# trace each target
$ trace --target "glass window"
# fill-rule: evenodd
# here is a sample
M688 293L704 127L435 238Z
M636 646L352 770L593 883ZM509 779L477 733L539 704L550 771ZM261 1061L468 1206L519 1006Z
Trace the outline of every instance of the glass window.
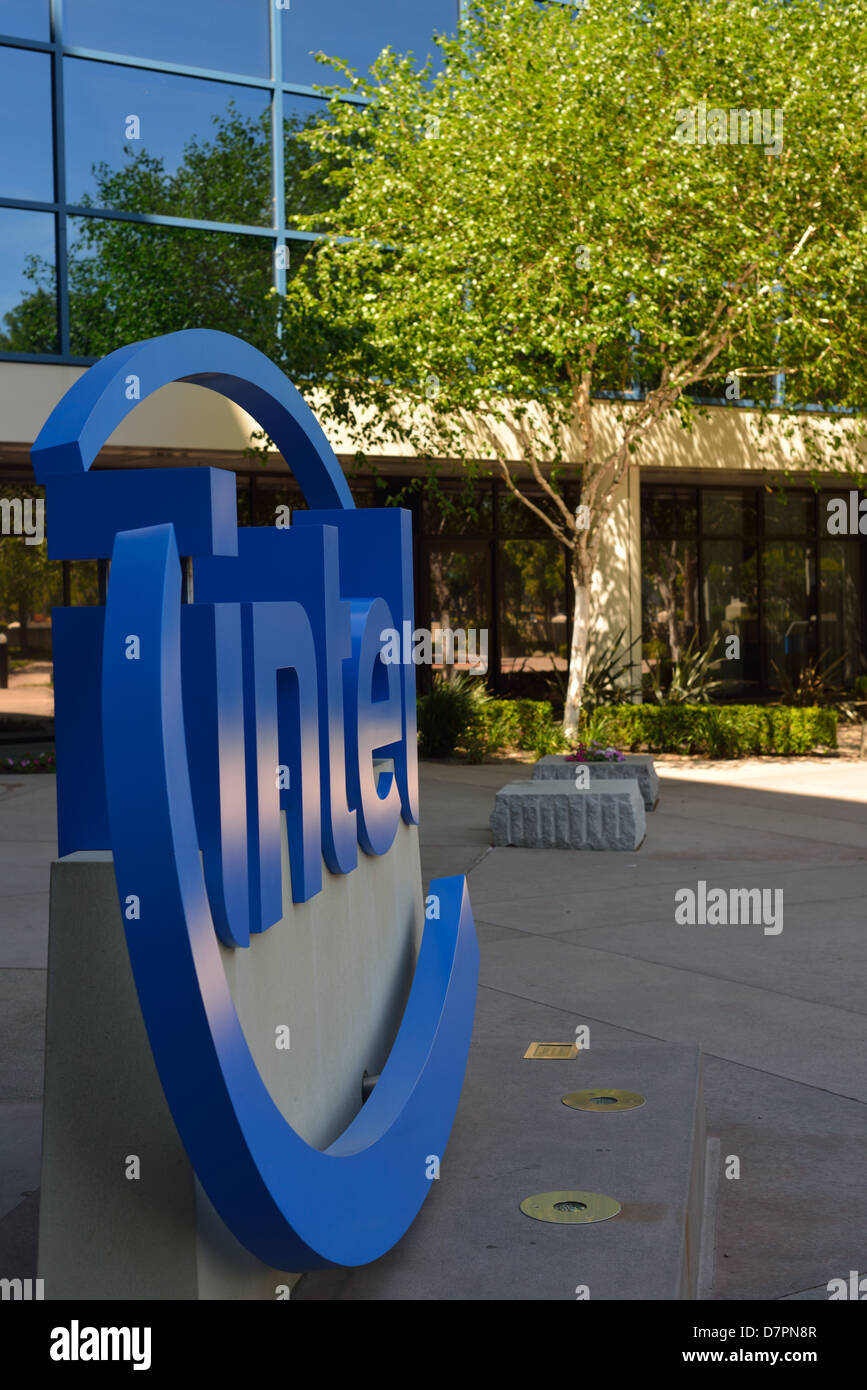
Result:
M721 695L732 694L760 681L760 644L759 637L756 550L735 539L715 540L705 539L702 549L703 576L702 583L705 629L708 639L719 632L713 676L724 683L717 692ZM726 656L727 638L733 635L738 637L738 655Z
M766 494L764 500L764 522L766 535L783 536L813 536L814 532L815 499L813 492L791 491L781 492L775 491L771 494Z
M550 528L544 520L510 492L505 491L505 484L498 491L498 523L500 535L504 537L535 537L541 539L554 539ZM525 495L547 515L557 518L558 514L555 502L540 492L535 493L528 488ZM566 500L571 510L576 504L575 497L571 498L567 491Z
M833 684L850 686L856 676L862 673L861 646L861 546L856 542L821 541L819 549L820 577L820 644L822 654L826 653L825 667L840 658L844 658L831 675Z
M293 481L290 471L287 467L282 476L256 477L253 485L254 511L253 526L275 526L279 518L282 522L283 514L278 514L278 507L288 507L291 513L308 508L300 489Z
M641 499L642 530L646 537L664 537L682 535L694 538L696 533L698 509L696 489L663 489L655 488L651 490L642 490Z
M67 190L71 203L255 225L272 225L270 174L270 96L261 90L68 58L65 63Z
M86 216L70 218L69 289L73 354L98 357L126 343L184 328L205 327L234 334L250 342L273 358L278 356L280 346L276 335L277 297L270 294L273 243L268 237L190 230ZM293 257L293 266L300 264L300 257Z
M526 671L540 672L551 675L553 667L564 672L568 667L568 646L570 638L563 549L553 538L550 542L540 540L515 540L503 542L500 547L500 562L503 596L501 607L501 671L505 675Z
M12 352L55 353L58 349L55 278L55 217L51 214L0 207L0 351Z
M643 654L646 670L658 670L663 688L668 686L668 664L678 659L698 630L698 564L695 537L670 537L666 539L645 539L642 558Z
M0 46L0 128L4 133L0 143L0 196L41 201L53 201L54 195L52 126L51 57L47 54Z
M269 5L261 0L208 0L203 4L180 3L176 0L150 0L145 4L127 4L114 0L64 0L64 42L69 45L183 65L254 76L270 75Z
M701 496L702 531L705 536L754 537L756 524L755 490L726 491L714 489L702 489Z
M45 42L50 40L49 7L48 0L0 0L0 33L14 37L32 39Z
M357 0L291 0L291 7L281 11L284 81L306 85L346 85L345 77L315 60L313 53L318 52L345 60L363 76L384 47L389 46L398 54L413 53L417 66L423 66L428 55L439 56L432 38L434 31L454 33L457 22L457 0L414 0L398 4L396 0L368 0L361 6Z
M471 489L456 491L445 489L438 491L425 491L423 502L423 529L426 536L449 535L489 536L492 526L492 506L490 485Z
M832 493L821 493L818 498L819 536L836 536L867 534L867 499L855 488Z
M813 609L815 598L815 554L813 546L798 541L775 541L766 543L763 556L763 599L769 687L776 689L784 688L787 680L797 685L804 666L807 661L815 658L815 615Z
M473 546L457 549L430 549L428 557L430 585L431 631L435 640L438 630L464 630L467 634L467 651L469 656L470 629L475 630L475 654L477 659L483 654L481 632L490 630L490 560L487 545ZM435 663L433 669L440 669Z
M305 216L334 206L341 196L339 191L329 187L317 176L305 177L303 173L318 161L318 155L298 135L313 124L330 119L329 105L324 100L285 94L284 99L284 149L285 203L287 222L291 225L292 216ZM321 230L318 225L312 230Z

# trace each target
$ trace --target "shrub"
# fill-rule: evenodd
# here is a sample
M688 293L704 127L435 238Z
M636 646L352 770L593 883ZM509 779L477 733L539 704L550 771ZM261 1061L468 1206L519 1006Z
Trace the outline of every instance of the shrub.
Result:
M538 757L567 748L567 744L550 702L525 699L498 699L490 696L477 678L458 679L450 682L439 680L430 694L418 700L419 747L423 755L431 757L447 756L461 746L473 762L513 747L534 752Z
M490 697L477 705L471 722L462 743L473 760L515 747L525 751L533 751L538 758L547 753L559 751L567 746L559 723L555 720L550 702L525 699L498 699Z
M836 747L837 712L830 708L744 705L718 706L642 704L600 707L587 719L586 736L633 751L645 746L650 752L702 753L718 758L770 753L779 755L808 753L817 746Z
M658 704L672 704L707 703L710 692L722 686L722 680L713 678L713 671L720 662L714 658L720 635L717 629L704 649L699 647L696 633L672 666L668 686L663 690L660 672L664 663L658 662L651 668L648 684L648 692Z
M465 678L458 678L452 681L437 678L430 693L420 698L417 703L419 749L425 757L447 757L454 752L459 741L472 722L474 710L474 698Z

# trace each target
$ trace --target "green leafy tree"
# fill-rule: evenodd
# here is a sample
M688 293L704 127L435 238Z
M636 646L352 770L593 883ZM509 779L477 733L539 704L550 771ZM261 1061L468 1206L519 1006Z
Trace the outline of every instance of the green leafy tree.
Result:
M47 544L28 544L23 535L0 535L0 621L7 623L14 621L19 622L19 635L22 646L26 646L28 621L34 615L46 612L53 598L57 601L56 592L60 577L59 566L47 560ZM3 487L3 497L8 500L44 497L43 489L27 488L7 483Z
M315 173L339 194L325 224L332 236L293 278L287 307L291 341L303 343L317 409L351 432L360 451L398 441L428 460L432 476L446 459L472 469L481 461L568 546L575 595L565 727L576 730L591 628L591 585L615 492L646 438L671 417L690 429L700 396L720 394L727 383L771 412L778 371L786 369L786 418L809 430L815 423L790 413L809 400L859 408L864 400L865 129L862 96L867 39L861 7L846 0L656 0L648 5L596 0L574 7L521 0L475 0L456 38L438 40L443 71L437 77L386 51L367 80L340 63L366 107L332 102L332 121L302 136L319 157ZM858 415L816 427L823 459L835 446L844 453L858 429ZM602 414L591 402L599 392L629 389L638 381L641 391ZM582 490L578 511L566 499L578 481ZM722 136L717 112L733 119Z

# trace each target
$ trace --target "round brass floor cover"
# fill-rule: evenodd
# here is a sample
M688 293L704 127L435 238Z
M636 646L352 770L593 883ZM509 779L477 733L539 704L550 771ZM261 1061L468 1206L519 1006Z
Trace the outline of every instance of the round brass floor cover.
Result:
M572 1092L562 1098L562 1103L571 1108L587 1111L620 1111L639 1107L645 1105L645 1098L638 1093L622 1090L596 1088L587 1090Z
M580 1191L557 1191L537 1194L524 1199L520 1205L520 1211L534 1219L561 1224L586 1224L607 1220L617 1215L621 1210L621 1205L614 1199L605 1195Z

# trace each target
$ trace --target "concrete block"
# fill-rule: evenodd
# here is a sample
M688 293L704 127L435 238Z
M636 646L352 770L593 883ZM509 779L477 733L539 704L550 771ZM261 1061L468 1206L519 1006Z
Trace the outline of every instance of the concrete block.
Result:
M651 811L656 809L659 796L659 780L655 770L652 756L648 754L626 754L624 762L593 762L586 764L566 761L566 754L553 754L545 756L533 765L533 780L561 779L574 781L577 768L584 766L588 768L591 780L626 779L637 778L644 802L645 809Z
M593 781L592 777L588 789L578 789L572 784L555 780L512 782L497 792L491 823L494 845L544 849L552 848L635 851L643 842L647 831L644 804L636 779L621 779L614 782Z
M297 1274L269 1268L244 1249L221 1221L196 1178L165 1101L138 1004L109 852L72 853L52 865L42 1171L38 1273L45 1281L45 1300L87 1299L276 1300ZM304 904L292 903L285 814L282 827L284 917L244 950L219 949L239 1019L260 1073L286 1119L307 1142L321 1149L331 1144L362 1107L362 1072L381 1072L405 1007L424 921L417 830L401 822L392 848L383 856L361 856L353 875L334 875L323 869L323 891ZM276 1049L276 1026L290 1026L291 1047ZM129 1157L140 1159L139 1177L130 1176ZM0 976L41 974L0 970Z

